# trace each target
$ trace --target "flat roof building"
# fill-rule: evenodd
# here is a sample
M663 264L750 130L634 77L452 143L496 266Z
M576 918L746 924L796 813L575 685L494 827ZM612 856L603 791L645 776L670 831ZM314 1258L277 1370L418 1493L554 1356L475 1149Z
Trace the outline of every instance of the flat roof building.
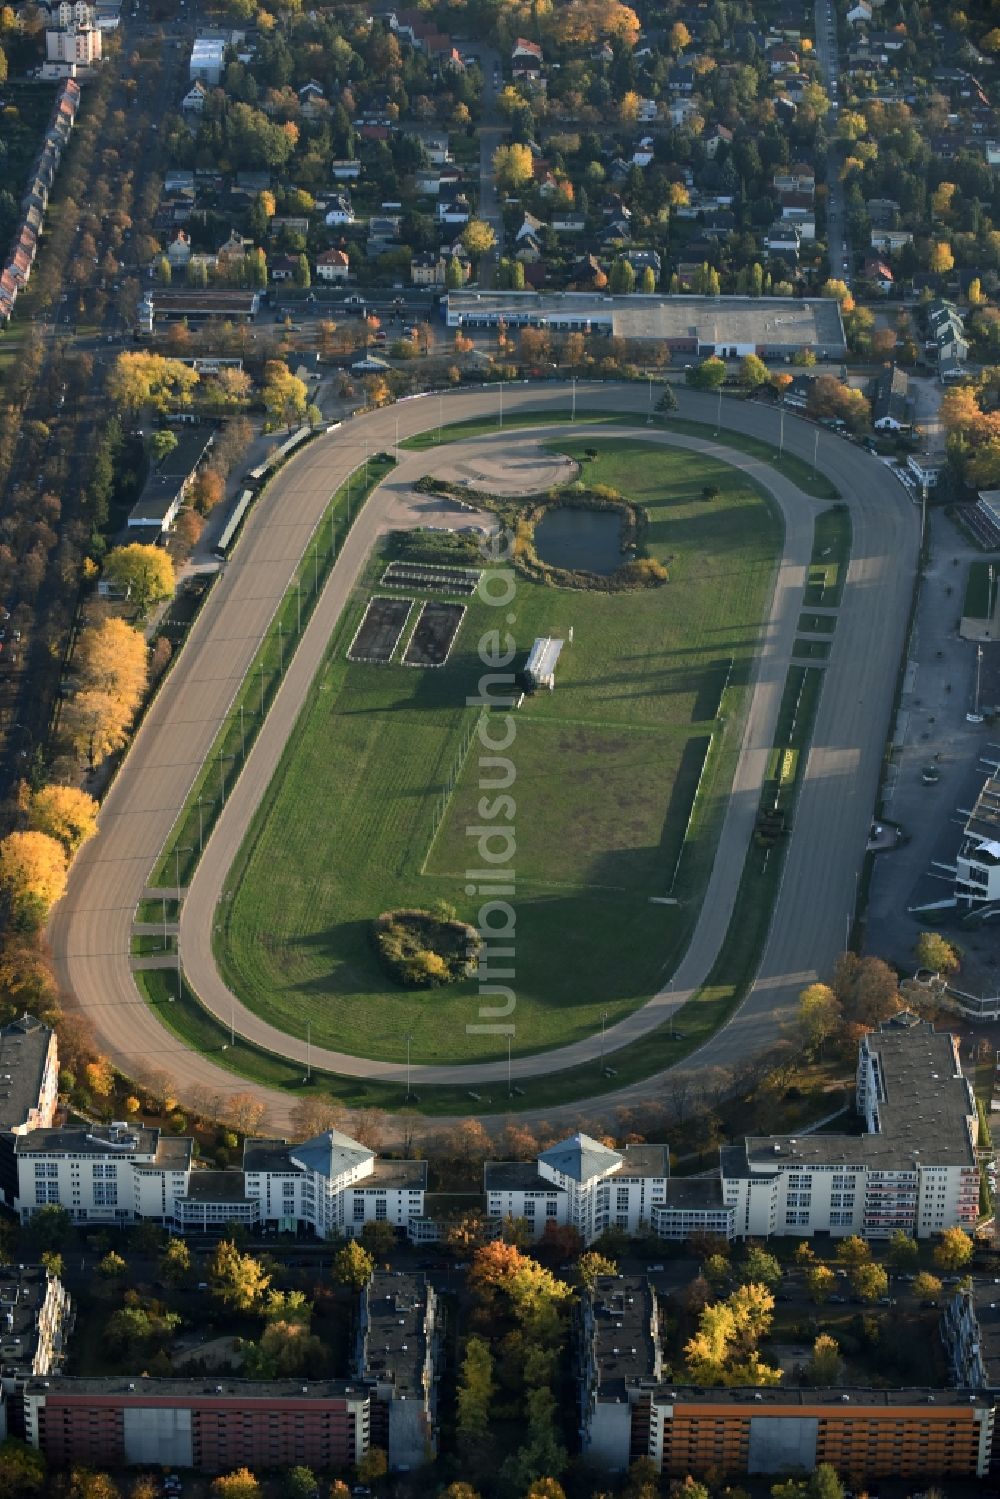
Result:
M582 1452L585 1458L605 1469L623 1472L629 1465L639 1430L648 1428L650 1402L663 1374L656 1298L645 1275L610 1275L597 1278L592 1290L582 1297L579 1325L579 1349Z
M58 1097L58 1045L55 1031L26 1013L0 1029L0 1196L9 1205L13 1204L17 1187L17 1171L14 1150L15 1137L52 1124Z
M720 1149L723 1201L735 1209L735 1236L857 1234L867 1239L886 1238L897 1228L923 1239L955 1225L973 1233L978 1216L979 1176L976 1155L978 1124L972 1087L962 1072L954 1037L904 1011L862 1039L859 1050L855 1107L865 1117L867 1132L861 1135L814 1133L805 1135L752 1137Z
M445 300L445 317L448 327L545 327L555 331L598 333L637 342L664 344L673 352L699 358L715 355L729 359L755 353L763 357L783 358L808 349L818 356L836 360L845 356L846 344L839 304L833 299L821 299L678 296L608 296L592 293L480 292L459 290L450 292Z
M189 66L189 79L192 83L198 78L210 87L216 87L220 84L224 66L225 48L225 40L198 36L193 43Z
M985 783L965 823L964 833L956 861L955 894L960 907L972 908L985 906L1000 899L1000 775L993 775Z
M176 445L149 474L139 498L129 513L127 525L131 529L143 529L162 535L169 531L198 468L211 445L214 435L211 430L195 427L180 432Z
M354 1372L357 1379L372 1390L371 1444L387 1451L390 1469L403 1472L433 1459L437 1453L437 1389L435 1377L438 1349L436 1294L422 1273L376 1271L360 1295L357 1341Z
M303 1464L318 1470L341 1470L355 1465L369 1449L369 1392L347 1381L248 1381L213 1377L194 1379L154 1379L140 1375L119 1377L31 1379L24 1391L25 1437L54 1466L82 1464L104 1470L128 1466L185 1468L207 1473L228 1472L243 1465L258 1471Z
M33 1376L44 1376L58 1371L65 1353L67 1339L72 1327L72 1302L60 1279L40 1265L0 1265L0 1390L6 1405L8 1435L24 1436L22 1394L26 1382Z

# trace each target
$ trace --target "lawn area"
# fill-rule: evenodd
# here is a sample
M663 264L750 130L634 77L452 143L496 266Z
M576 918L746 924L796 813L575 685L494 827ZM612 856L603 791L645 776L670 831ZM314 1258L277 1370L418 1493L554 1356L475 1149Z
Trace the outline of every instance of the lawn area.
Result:
M785 452L778 456L774 443L725 428L727 406L724 402L722 429L717 439L713 425L671 415L662 420L664 427L668 430L722 443L763 461L790 480L805 492L822 499L836 500L840 498L839 490L821 473L815 473L809 463L795 455Z
M750 667L771 588L781 526L763 494L732 468L681 450L650 457L647 445L623 440L586 465L587 482L612 484L648 512L648 550L670 567L670 583L658 589L614 594L555 589L521 579L503 612L473 597L447 665L435 671L346 661L345 656L375 579L377 563L340 623L324 665L228 883L237 893L219 909L218 957L226 978L247 1005L288 1033L304 1037L309 1021L313 1042L379 1058L404 1059L410 1032L413 1062L495 1060L505 1038L476 1032L481 1001L474 981L435 990L393 989L375 960L370 921L388 907L451 903L461 919L475 921L480 902L465 886L484 862L467 830L483 821L480 755L475 747L459 764L459 751L480 710L469 706L484 670L476 650L486 631L510 629L519 666L538 635L574 636L559 662L556 691L530 696L517 714L512 744L516 885L516 1055L565 1044L623 1016L653 994L683 951L698 911L738 751ZM706 481L718 486L721 496L707 505L701 497ZM681 906L650 905L673 888ZM558 446L582 459L585 438Z
M1000 588L1000 559L972 561L969 566L962 616L974 619L985 620L989 617L991 602L995 609Z
M835 505L815 518L814 541L804 602L805 607L833 607L839 605L843 592L851 547L851 524L849 511L842 505Z

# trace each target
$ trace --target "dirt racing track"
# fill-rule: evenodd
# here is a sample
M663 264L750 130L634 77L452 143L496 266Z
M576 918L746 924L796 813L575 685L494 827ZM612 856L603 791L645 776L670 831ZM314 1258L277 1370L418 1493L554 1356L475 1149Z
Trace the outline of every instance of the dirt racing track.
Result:
M329 496L369 451L392 446L398 417L400 437L438 426L430 404L416 399L360 418L310 445L277 476L248 519L243 536L140 729L102 809L99 835L83 850L49 928L61 982L116 1065L131 1076L166 1068L176 1077L180 1095L194 1085L220 1095L252 1091L267 1103L272 1126L286 1128L292 1102L282 1093L236 1077L167 1032L136 989L129 958L132 919L157 860ZM919 516L885 468L857 447L823 431L817 461L850 506L853 532L851 560L776 908L755 984L737 1015L680 1069L734 1064L769 1046L803 985L828 967L842 947L873 808L917 561ZM827 508L761 462L723 444L646 428L645 386L577 386L577 409L636 414L636 426L603 428L604 436L699 448L750 474L772 492L785 517L785 543L757 668L745 735L711 880L693 938L670 987L607 1032L607 1053L657 1026L702 985L725 935L750 835L802 602L817 510ZM403 524L468 524L468 513L411 491L424 471L442 472L440 450L409 453L369 500L353 526L185 895L180 918L180 946L186 978L206 1006L250 1041L305 1062L305 1044L274 1030L241 1006L222 981L212 955L213 915L229 871L315 675L331 632L379 533ZM448 462L485 487L490 473L530 457L522 433L501 433L452 447ZM601 1042L596 1035L561 1049L514 1060L514 1079L597 1059ZM657 1080L651 1077L599 1100L545 1111L547 1120L562 1124L656 1094ZM526 409L568 413L569 385L507 387L504 416ZM771 407L730 401L723 412L724 427L776 442L779 416ZM404 1068L311 1048L312 1066L402 1083ZM463 1067L412 1067L413 1082L488 1082L506 1075L506 1059ZM447 422L497 415L494 388L445 395ZM382 600L399 624L391 649L412 650L420 626L403 588ZM812 462L816 428L786 415L785 449ZM717 399L681 391L680 415L715 425ZM380 621L375 644L384 651L393 628ZM531 433L548 442L566 432L565 425ZM432 655L442 637L437 625L426 637ZM602 427L587 427L587 440L602 441ZM524 489L537 487L524 468Z

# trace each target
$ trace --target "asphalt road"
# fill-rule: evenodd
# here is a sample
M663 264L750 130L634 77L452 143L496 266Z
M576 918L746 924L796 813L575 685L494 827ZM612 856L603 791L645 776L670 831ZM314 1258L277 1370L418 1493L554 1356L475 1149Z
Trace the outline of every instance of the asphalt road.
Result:
M71 999L92 1021L101 1045L124 1072L139 1076L150 1067L174 1072L180 1089L197 1084L224 1096L253 1089L267 1102L273 1127L287 1126L290 1104L282 1094L238 1080L166 1033L135 987L128 960L132 916L152 868L331 492L362 459L365 436L372 451L392 445L397 417L401 437L437 422L437 402L430 398L358 418L337 434L315 442L276 479L249 519L244 536L152 706L102 809L100 831L73 867L67 894L54 913L49 930L60 978ZM826 970L843 945L872 810L916 563L919 521L906 495L881 464L843 440L821 432L818 462L850 503L855 535L847 588L833 644L780 895L757 982L736 1018L680 1070L732 1067L771 1045L804 983ZM254 756L263 767L266 744L284 740L292 721L292 704L314 675L302 645L226 811L260 798L269 776L254 784ZM371 500L354 526L319 607L328 628L387 516ZM643 386L577 387L578 407L645 412L647 395ZM508 387L504 410L569 406L567 386ZM774 409L732 402L724 424L768 438L778 435ZM496 391L447 394L446 421L497 411ZM785 448L811 461L815 428L786 416ZM649 1079L600 1100L605 1111L662 1092L662 1080ZM716 399L681 392L682 413L715 422ZM198 917L198 899L184 905L182 944ZM734 802L749 809L753 779L738 787ZM575 1106L545 1116L571 1120L582 1112ZM772 671L783 680L782 651L774 650ZM206 906L200 941L210 940L210 907ZM282 1050L295 1055L297 1043L286 1038ZM719 457L732 462L733 451L722 446Z

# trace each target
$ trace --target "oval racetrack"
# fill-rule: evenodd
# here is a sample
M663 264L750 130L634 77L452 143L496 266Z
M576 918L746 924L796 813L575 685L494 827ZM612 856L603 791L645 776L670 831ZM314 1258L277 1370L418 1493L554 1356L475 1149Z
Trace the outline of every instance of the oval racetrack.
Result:
M129 959L133 914L169 834L329 497L368 452L389 448L400 438L445 423L498 414L498 391L494 388L415 400L358 418L312 443L271 482L147 715L102 808L99 833L75 862L67 893L50 921L50 941L68 1002L89 1017L103 1051L128 1075L168 1070L180 1095L195 1085L221 1096L252 1091L267 1104L271 1126L287 1128L291 1103L283 1093L237 1078L166 1031L137 990ZM853 533L851 559L774 916L755 984L739 1012L681 1068L733 1067L769 1047L794 1009L800 987L827 970L843 945L875 798L917 561L919 516L902 487L882 464L845 440L820 432L817 463L850 505ZM644 386L577 386L577 411L635 412L637 427L603 429L604 436L703 448L769 487L785 516L785 544L759 658L745 737L708 890L692 941L670 988L607 1031L607 1052L659 1024L706 979L728 926L798 621L816 513L825 507L765 465L733 448L645 428L648 394ZM306 1044L271 1028L233 999L215 967L211 941L215 906L246 829L269 783L345 600L379 532L391 522L392 493L383 485L354 522L268 716L199 863L182 907L180 941L186 977L206 1005L247 1039L305 1062ZM514 1079L598 1058L599 1035L561 1049L514 1060ZM572 396L568 385L506 387L504 416L526 408L566 414ZM548 1121L561 1123L655 1095L662 1084L652 1077L594 1102L544 1111ZM778 414L768 405L725 402L723 425L777 443ZM413 1082L486 1082L506 1076L506 1056L496 1062L457 1067L413 1065ZM313 1066L402 1083L404 1067L313 1049ZM785 449L812 462L816 428L786 415ZM679 391L680 415L715 425L718 398ZM434 463L433 450L404 456L398 475L415 477ZM557 440L563 426L531 434ZM602 428L579 428L596 445ZM499 432L488 445L518 440Z

